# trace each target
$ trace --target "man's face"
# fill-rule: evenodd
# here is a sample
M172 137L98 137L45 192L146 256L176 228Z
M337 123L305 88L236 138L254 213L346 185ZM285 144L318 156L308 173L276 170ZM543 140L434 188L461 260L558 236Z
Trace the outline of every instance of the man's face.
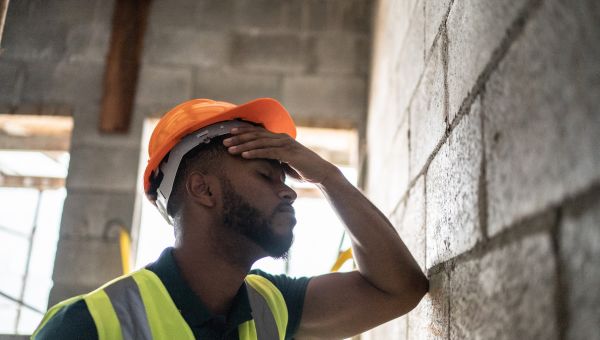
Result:
M287 257L289 249L293 241L293 236L292 229L296 222L291 206L287 203L280 203L269 213L264 213L249 202L242 196L236 192L230 180L222 177L220 179L223 192L223 224L227 227L243 235L257 244L271 256L277 258L283 258Z

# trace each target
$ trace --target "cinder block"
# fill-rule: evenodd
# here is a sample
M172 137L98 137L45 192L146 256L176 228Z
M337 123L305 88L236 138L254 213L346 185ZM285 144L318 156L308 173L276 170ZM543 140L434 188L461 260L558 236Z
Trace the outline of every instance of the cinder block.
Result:
M292 73L299 73L306 70L309 62L310 48L307 39L295 34L284 33L254 34L247 34L241 33L236 35L233 47L232 60L232 64L238 68L250 70L278 72L287 74Z
M434 41L439 31L441 24L446 20L451 0L424 0L425 14L425 46L426 52L432 48Z
M118 238L114 240L61 238L58 243L53 276L53 280L56 285L64 284L68 286L73 286L98 287L104 283L123 274L121 257Z
M30 2L20 1L16 1L8 7L8 10L2 40L2 58L4 59L41 61L42 60L58 60L64 55L65 49L65 45L66 25L60 21L48 22L49 20L38 21L40 15L28 7L32 7ZM45 13L47 17L60 14L55 12L53 13Z
M237 0L208 0L196 1L182 0L187 3L195 3L197 4L195 15L192 21L202 30L225 31L231 30L233 26L232 20L234 16L233 10ZM173 6L171 0L165 1L167 5Z
M565 339L600 339L599 327L600 323L600 293L597 288L600 284L600 200L597 193L595 197L585 197L573 203L565 209L560 232L560 240L561 264L563 269L562 274L568 290L562 292L567 296L567 311L568 319Z
M401 238L423 271L426 272L425 254L426 252L425 243L426 239L425 220L425 180L421 175L409 192L406 202L400 205L394 215L393 222Z
M481 239L479 200L482 160L481 107L477 100L472 107L471 112L463 117L433 160L428 170L426 179L427 215L427 264L428 268L445 261L470 249Z
M0 103L4 106L10 106L14 105L18 102L21 88L23 84L23 72L17 63L4 61L0 61L0 79L3 79L0 83Z
M479 259L473 259L456 265L455 270L451 273L450 284L451 289L450 332L450 339L558 339L555 299L556 284L555 259L553 254L551 236L546 233L531 235L497 249L492 250Z
M235 16L237 26L243 29L258 29L260 30L281 28L284 23L284 18L285 8L289 1L271 0L240 0L236 2L234 17Z
M91 238L114 237L117 223L130 230L132 225L136 195L135 191L127 192L97 192L71 189L68 193L64 205L60 231L61 235L70 238L86 239Z
M155 30L159 31L167 29L198 29L202 31L228 31L235 28L235 13L234 8L236 0L204 0L200 1L178 0L154 0L150 8L151 10L148 26L149 30Z
M366 109L366 81L361 77L340 77L298 76L284 78L283 87L283 102L293 115L295 121L300 124L305 123L309 126L334 127L357 127L363 121Z
M366 47L359 44L359 36L348 34L324 34L316 37L316 69L317 73L328 74L359 74L359 68L368 61L368 55L366 55L359 49Z
M532 18L487 83L484 104L487 185L488 201L489 233L493 235L510 226L516 221L561 202L565 197L573 195L600 181L600 117L598 110L600 83L597 76L600 72L600 45L593 43L600 40L600 32L595 15L597 2L589 0L570 6L554 1L545 2Z
M409 179L408 175L409 167L409 159L408 122L405 120L401 125L393 139L384 162L376 165L383 168L385 181L381 181L382 177L382 173L378 171L373 171L372 175L374 180L385 194L384 197L385 201L383 205L385 213L391 213L398 204L400 198L404 195L408 188Z
M104 64L108 55L110 38L111 31L111 27L104 24L90 23L78 25L69 28L66 38L66 56L69 61L89 61Z
M161 66L144 63L141 69L136 97L136 105L156 105L173 106L190 98L192 94L192 72L190 68L184 67L179 67Z
M372 2L368 0L305 0L305 9L308 16L307 21L308 22L307 29L315 31L348 31L364 33L368 33L370 30Z
M86 146L82 145L76 148L72 148L68 174L66 185L69 190L73 189L97 191L134 192L137 184L138 168L140 153L140 148L107 147L97 146Z
M467 0L454 2L450 11L447 24L448 30L448 73L449 95L449 122L453 121L463 101L471 90L478 77L490 60L493 52L499 45L501 41L505 36L507 30L515 20L518 14L530 0L508 0L490 1Z
M264 97L270 97L279 98L281 95L281 88L282 80L280 76L266 74L241 72L225 71L210 69L201 69L196 72L196 76L194 90L194 97L201 98L208 98L228 101L240 104L255 98Z
M396 96L397 106L400 111L404 111L408 106L418 84L420 78L424 71L425 66L424 51L425 53L424 36L424 12L422 9L423 4L422 0L417 3L412 15L407 33L404 37L394 37L392 32L393 39L401 39L402 43L398 46L398 50L394 54L394 68L390 71L395 73L398 78L396 92L392 95Z
M188 29L196 27L196 23L204 21L198 17L198 6L202 3L214 3L225 2L230 4L230 1L226 0L206 0L200 1L178 0L154 0L150 7L150 13L147 24L147 31L159 31L179 28L180 29Z
M410 140L411 144L410 157L410 177L411 179L421 172L428 159L432 154L435 148L443 138L446 130L444 96L445 98L444 83L444 70L441 44L438 43L425 69L418 88L412 101L410 109L410 129L411 133Z
M396 128L395 121L382 118L376 123L372 121L371 128L376 124L379 128L369 133L369 139L374 142L369 144L370 149L369 154L369 167L374 170L368 172L368 176L367 183L369 195L375 204L388 216L393 212L403 194L407 191L408 183L408 124L406 119L401 123L399 128ZM382 181L382 174L385 174L386 181Z
M447 339L449 314L448 316L449 305L450 285L450 278L447 272L442 271L433 275L429 278L429 292L421 301L417 307L407 315L408 319L408 326L407 339L429 340L440 339Z
M154 64L189 65L194 65L206 67L225 64L229 57L231 49L231 34L224 32L200 31L187 28L178 28L174 29L153 30L149 31L144 42L144 61Z
M99 105L102 94L102 83L104 72L104 65L99 63L87 62L61 62L57 63L47 62L28 63L26 69L26 74L22 96L22 103L42 104L46 103L51 104L64 104L71 105L82 104L83 106L90 105Z
M100 103L92 103L90 104L79 104L73 108L72 115L74 120L74 124L71 136L71 145L76 148L84 145L93 146L97 145L101 146L121 148L139 148L142 134L144 118L143 114L134 108L132 115L128 132L120 134L110 134L102 133L99 129L99 125ZM59 113L57 108L55 112ZM144 148L148 146L141 146Z

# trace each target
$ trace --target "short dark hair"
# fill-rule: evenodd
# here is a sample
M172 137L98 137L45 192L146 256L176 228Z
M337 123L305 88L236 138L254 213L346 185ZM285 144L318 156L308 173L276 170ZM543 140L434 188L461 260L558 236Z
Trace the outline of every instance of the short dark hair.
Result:
M213 138L208 144L201 144L195 147L185 154L180 163L173 183L173 186L167 207L167 212L170 216L174 216L180 209L182 204L185 180L192 170L199 170L205 173L210 174L220 173L223 169L222 164L223 157L228 154L226 148L223 144L223 140L231 135L227 134ZM156 190L158 189L159 183L151 183L151 194L156 194Z

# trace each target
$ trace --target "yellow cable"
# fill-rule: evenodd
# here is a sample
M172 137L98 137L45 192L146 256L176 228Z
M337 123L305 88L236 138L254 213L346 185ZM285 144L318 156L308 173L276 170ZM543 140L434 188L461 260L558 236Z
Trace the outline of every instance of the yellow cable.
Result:
M123 274L130 274L130 246L131 242L129 234L125 229L121 228L119 237L120 239L120 248L122 264Z
M342 266L342 265L353 257L352 248L348 248L348 249L344 251L339 254L338 258L334 264L331 269L331 272L337 272Z

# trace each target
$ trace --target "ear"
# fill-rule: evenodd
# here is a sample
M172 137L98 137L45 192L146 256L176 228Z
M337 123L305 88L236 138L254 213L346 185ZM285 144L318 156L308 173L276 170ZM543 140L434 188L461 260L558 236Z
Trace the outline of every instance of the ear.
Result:
M214 207L216 203L216 197L213 192L215 188L216 178L213 176L194 171L188 175L186 182L186 190L188 195L191 199L197 203L206 207Z

